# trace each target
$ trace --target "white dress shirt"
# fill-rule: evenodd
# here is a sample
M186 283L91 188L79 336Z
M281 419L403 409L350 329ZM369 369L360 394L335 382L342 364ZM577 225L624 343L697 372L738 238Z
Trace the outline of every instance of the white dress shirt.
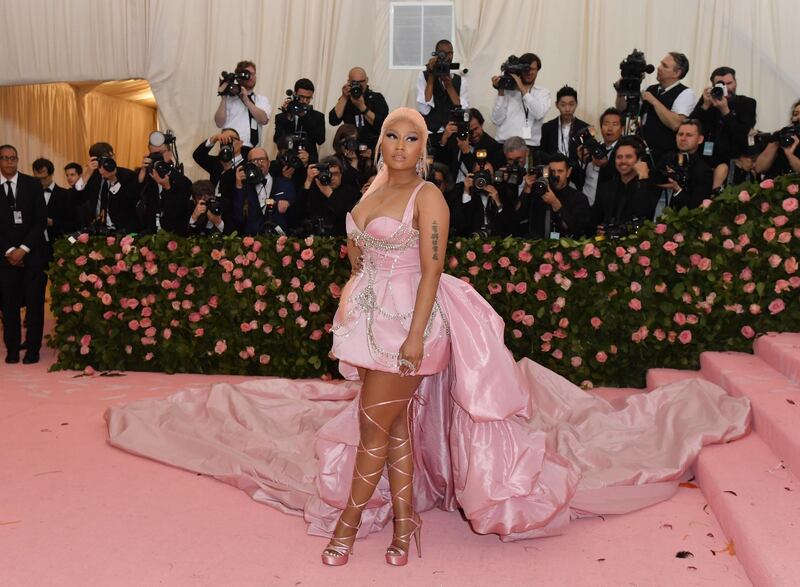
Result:
M239 134L239 136L245 146L253 147L250 141L250 134L251 126L249 110L241 99L237 96L226 96L225 112L226 111L225 123L218 128L234 128ZM254 94L252 99L256 106L265 112L269 118L271 115L271 105L269 101L265 96ZM257 125L259 134L259 144L262 137L263 125L258 124L254 119L253 123Z
M425 91L427 83L424 71L420 71L417 82L417 89L416 102L417 110L424 116L428 115L435 105L435 97L432 95L430 100L425 100ZM466 109L470 108L469 101L469 95L468 82L466 77L460 76L460 88L458 93L460 100L460 104L461 108ZM441 132L444 128L440 128L437 132ZM437 80L433 83L442 83Z
M491 117L496 126L496 140L501 143L512 136L521 136L529 146L541 146L541 130L544 118L551 106L551 95L549 89L534 86L524 95L517 90L505 90L504 95L497 95L494 102Z

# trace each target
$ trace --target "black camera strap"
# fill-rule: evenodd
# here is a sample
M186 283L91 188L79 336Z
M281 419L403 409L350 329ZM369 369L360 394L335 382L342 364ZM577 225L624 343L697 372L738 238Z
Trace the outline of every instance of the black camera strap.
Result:
M253 147L257 146L259 141L259 134L258 125L254 118L252 113L248 107L248 113L250 128L250 142ZM255 105L255 93L252 93L248 95L250 99Z

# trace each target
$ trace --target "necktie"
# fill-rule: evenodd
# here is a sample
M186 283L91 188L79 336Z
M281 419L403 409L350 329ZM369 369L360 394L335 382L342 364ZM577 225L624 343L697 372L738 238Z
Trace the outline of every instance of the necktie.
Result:
M12 183L9 179L6 183L6 197L9 207L15 208L15 199L14 194L12 188Z
M49 188L45 188L44 191L46 193L52 193L52 189L48 187Z
M108 199L109 189L108 184L106 180L102 180L101 190L100 195L100 210L107 213L108 207Z
M250 123L250 142L253 147L258 146L259 136L258 128L257 124L253 124L254 121L252 113L248 110L248 112ZM255 94L251 93L249 96L251 101L255 102Z

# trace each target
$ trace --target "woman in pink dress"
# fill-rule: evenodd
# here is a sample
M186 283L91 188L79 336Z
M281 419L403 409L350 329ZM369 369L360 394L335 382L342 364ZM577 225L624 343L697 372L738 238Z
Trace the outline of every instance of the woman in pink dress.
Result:
M732 398L722 389L700 378L677 382L613 405L526 358L516 362L504 343L504 323L484 298L467 283L442 273L448 230L448 210L440 191L423 180L427 130L419 112L402 107L386 117L379 144L384 164L367 192L346 220L350 260L356 269L345 287L333 325L333 351L348 382L267 379L189 389L165 398L142 400L107 411L110 443L125 450L219 479L243 489L256 500L305 519L311 533L331 539L321 556L326 565L345 565L357 539L394 522L394 534L385 559L390 565L406 564L412 538L419 545L422 512L432 508L461 511L477 533L496 533L505 541L559 534L577 516L627 513L669 498L704 445L736 439L748 432L750 408L747 398Z

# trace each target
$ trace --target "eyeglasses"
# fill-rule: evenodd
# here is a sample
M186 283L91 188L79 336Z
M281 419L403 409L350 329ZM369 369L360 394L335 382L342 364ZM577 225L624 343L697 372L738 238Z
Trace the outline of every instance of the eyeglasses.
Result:
M260 163L265 162L269 160L267 157L258 157L260 158L256 158L250 159L250 162L256 163Z
M18 161L18 157L16 156L0 156L0 161L11 162L16 162Z

